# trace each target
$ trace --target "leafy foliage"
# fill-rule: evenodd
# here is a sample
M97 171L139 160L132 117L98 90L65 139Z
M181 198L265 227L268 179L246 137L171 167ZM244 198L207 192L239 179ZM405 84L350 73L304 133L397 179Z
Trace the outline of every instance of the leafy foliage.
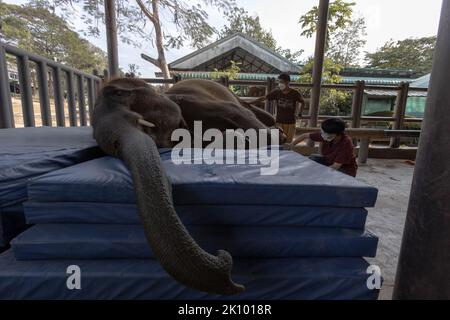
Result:
M326 50L326 55L345 68L350 67L359 66L359 59L362 47L365 45L366 28L365 19L362 17L354 17L353 10L355 3L342 0L335 0L330 4L329 11ZM315 34L317 26L317 21L319 17L319 10L316 5L311 10L301 17L299 21L302 29L301 36L311 37Z
M332 36L328 48L327 56L340 65L345 68L359 66L358 58L360 57L361 50L367 42L364 38L367 34L365 20L363 17L359 17L352 19L345 28L336 30Z
M244 8L236 7L232 10L225 13L228 23L228 24L223 27L219 33L219 37L222 38L238 32L248 36L263 44L294 63L299 63L303 50L294 52L289 49L284 49L278 45L271 31L267 30L262 27L260 19L258 15L251 15Z
M415 38L410 38L400 41L395 42L392 40L388 41L385 45L373 53L367 53L366 56L367 66L375 68L412 69L420 74L418 75L424 75L430 73L432 68L432 63L436 40L435 36L431 37Z
M347 115L351 112L352 98L352 93L341 90L333 89L323 89L320 101L320 115L329 115L336 116ZM342 81L342 77L339 75L343 67L329 58L324 59L324 68L322 82L326 84L337 84ZM314 63L314 59L310 58L303 68L300 73L300 83L312 83L312 75ZM306 97L309 97L310 92L306 90L302 90L302 94Z
M353 12L353 7L357 4L354 2L347 2L343 0L336 0L330 3L329 10L329 21L327 35L327 39L330 39L330 36L334 34L338 29L342 29L346 27L351 21L352 16ZM319 16L319 10L318 6L314 6L312 9L302 16L300 17L299 22L303 31L302 31L301 35L310 38L316 33L317 23Z
M228 36L238 32L246 35L263 44L269 48L275 50L277 46L276 40L274 38L271 31L265 30L261 25L259 16L253 16L248 13L244 8L235 7L232 11L227 12L225 15L229 23L229 24L223 27L219 34L220 38Z
M241 70L239 66L241 64L234 61L230 61L230 67L226 69L221 71L217 69L213 70L215 71L211 73L211 78L214 79L218 79L222 77L227 77L232 80L238 79L237 78L238 72L239 74Z
M149 20L147 14L153 15L153 4L160 10L160 16L153 16L163 28L165 48L178 48L188 43L195 48L202 48L217 31L208 21L208 15L204 7L209 6L226 12L234 8L235 0L196 0L192 1L182 0L144 0L140 1L116 0L117 20L118 33L122 42L139 47L147 41L156 46L153 21ZM76 16L78 11L76 6L80 7L82 13L81 18L85 23L86 27L81 31L90 36L99 36L103 31L102 27L105 17L103 0L55 0L55 4L62 13L71 16Z
M106 67L106 55L102 50L96 47L86 40L79 37L79 35L70 28L66 21L52 13L38 3L33 3L23 6L0 3L0 14L3 20L2 37L3 40L24 49L87 72L92 72L93 68L102 69Z

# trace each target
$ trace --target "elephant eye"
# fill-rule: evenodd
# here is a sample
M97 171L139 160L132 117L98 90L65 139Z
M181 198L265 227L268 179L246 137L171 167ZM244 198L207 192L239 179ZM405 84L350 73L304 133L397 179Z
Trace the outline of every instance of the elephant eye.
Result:
M115 95L119 96L123 96L123 91L121 90L116 90Z

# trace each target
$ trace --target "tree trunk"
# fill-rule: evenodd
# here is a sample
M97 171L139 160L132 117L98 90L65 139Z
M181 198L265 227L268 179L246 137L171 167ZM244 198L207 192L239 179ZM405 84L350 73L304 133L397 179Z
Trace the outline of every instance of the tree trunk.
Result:
M164 79L170 79L171 77L168 65L166 60L163 41L163 34L159 18L158 0L152 0L153 15L155 19L153 23L155 28L156 44L158 55L159 68L160 68L163 74ZM166 85L166 89L168 89L169 85Z
M146 17L151 21L154 26L155 30L156 46L158 55L157 59L144 55L141 56L147 61L151 63L161 69L164 79L170 79L171 77L165 54L163 39L163 34L160 21L159 15L158 0L152 0L152 12L147 8L141 0L135 0L143 12ZM171 86L169 84L165 84L165 89L167 89Z

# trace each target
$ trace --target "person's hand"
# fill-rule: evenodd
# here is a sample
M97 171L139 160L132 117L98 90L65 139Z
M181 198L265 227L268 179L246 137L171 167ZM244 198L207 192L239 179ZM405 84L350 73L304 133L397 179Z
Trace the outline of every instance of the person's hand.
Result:
M287 143L285 146L287 150L293 150L295 146L293 143Z

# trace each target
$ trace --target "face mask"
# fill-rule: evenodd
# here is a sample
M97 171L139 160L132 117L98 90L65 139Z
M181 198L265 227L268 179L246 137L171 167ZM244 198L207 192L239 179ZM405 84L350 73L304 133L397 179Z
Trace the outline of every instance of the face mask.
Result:
M329 134L325 132L322 129L321 131L321 135L322 139L328 142L329 142L333 141L336 137L336 135L334 134Z
M281 83L278 85L280 90L283 91L287 88L285 84Z

